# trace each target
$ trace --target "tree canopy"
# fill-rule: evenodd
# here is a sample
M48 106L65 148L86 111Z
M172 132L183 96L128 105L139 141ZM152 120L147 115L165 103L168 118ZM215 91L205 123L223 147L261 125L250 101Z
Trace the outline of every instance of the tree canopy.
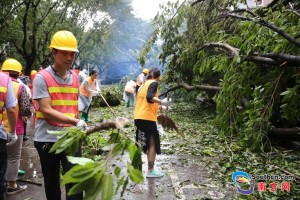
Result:
M41 66L45 67L51 64L52 60L49 49L49 43L53 34L59 30L70 30L76 37L79 44L79 51L75 65L80 65L81 68L97 69L101 75L102 83L118 82L123 77L129 74L133 77L139 72L140 66L136 58L139 50L143 45L151 33L152 29L151 24L136 17L132 12L131 0L110 0L98 2L98 0L86 1L79 0L75 1L65 0L47 1L49 0L32 0L20 1L6 0L1 2L3 8L0 14L0 42L2 46L0 53L0 62L9 57L15 58L23 64L24 72L28 75L32 69L37 69Z
M279 127L290 127L299 126L299 67L300 63L299 48L299 18L300 5L298 1L274 1L266 6L260 6L250 9L245 5L241 6L235 1L227 1L221 0L209 1L202 0L198 1L185 1L181 4L175 3L169 3L160 15L156 16L156 30L148 41L140 55L141 65L145 61L151 47L159 38L163 40L160 60L164 67L164 79L171 85L184 82L193 85L205 85L220 86L221 90L214 96L218 114L215 121L220 129L220 134L225 135L237 134L243 138L246 144L250 144L255 149L263 148L266 142L265 137L272 126ZM241 110L241 99L247 100L247 107Z

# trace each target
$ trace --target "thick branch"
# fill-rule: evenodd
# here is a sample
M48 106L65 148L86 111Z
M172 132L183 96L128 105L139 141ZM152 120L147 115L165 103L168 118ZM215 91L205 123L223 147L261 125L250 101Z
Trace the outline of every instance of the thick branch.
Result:
M283 53L268 53L264 54L261 56L268 57L275 59L279 59L278 58L283 60L289 62L289 63L300 64L300 56L291 55Z
M254 56L250 55L246 57L245 56L244 61L248 61L253 62L258 64L262 64L273 65L278 66L282 64L282 63L279 62L271 58L268 58L260 56Z
M258 54L253 55L249 55L244 57L244 61L248 61L260 64L272 65L277 66L284 66L282 65L288 66L286 65L294 66L298 66L300 63L300 56L291 55L283 53L266 53L262 55L256 55ZM197 51L204 50L209 47L212 48L221 48L227 50L231 55L230 57L238 56L238 49L228 44L219 42L217 43L210 43L204 44L204 45L197 49Z
M235 48L231 46L230 45L225 43L216 42L214 43L207 43L202 46L196 50L199 51L200 51L207 48L216 48L214 47L224 49L228 51L229 51L230 55L230 57L234 57L238 55L238 53L237 48Z
M281 29L270 23L262 19L256 19L243 16L235 14L229 13L225 13L227 14L223 14L223 17L230 17L238 19L244 21L250 21L261 25L267 27L272 30L276 32L283 37L298 47L300 47L300 42L291 36Z
M91 127L91 126L86 129L86 134L88 135L100 130L106 130L111 128L116 129L121 129L127 125L128 125L129 121L127 118L122 117L118 117L113 120L115 121L107 121L103 122Z
M201 90L217 92L217 91L221 90L221 87L216 86L204 85L199 85L191 86L186 83L182 82L183 83L178 83L178 85L173 87L169 89L165 92L159 95L159 97L166 96L169 92L174 91L180 88L184 88L189 91L194 90Z
M106 130L112 128L116 128L116 126L114 122L112 121L107 121L109 122L104 122L97 125L93 127L90 127L86 130L87 134L88 135L100 130Z

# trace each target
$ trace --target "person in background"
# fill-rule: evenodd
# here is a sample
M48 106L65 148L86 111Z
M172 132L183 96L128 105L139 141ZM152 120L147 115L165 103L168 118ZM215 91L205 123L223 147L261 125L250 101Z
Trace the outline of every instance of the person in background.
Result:
M138 75L138 77L136 79L136 86L137 84L136 89L136 93L138 92L139 88L145 81L149 73L149 70L145 68L146 69L143 69L142 73Z
M33 92L33 82L35 77L37 73L37 71L36 70L32 70L30 74L30 78L31 82L29 86L29 87L31 91L31 95Z
M135 96L136 82L133 80L131 80L127 82L125 86L124 93L125 106L128 107L134 107L135 101Z
M16 98L15 96L13 87L12 82L8 75L7 75L2 72L0 72L0 200L4 200L4 196L6 189L6 185L5 176L7 168L7 146L13 145L17 140L16 129L15 131L16 125L17 114L15 109L16 103ZM3 117L3 112L4 108L6 110L8 119L9 126L9 130L8 135L6 132L4 128L2 119Z
M25 87L27 94L29 97L29 103L32 107L32 92L30 88L29 89L29 85L32 85L32 83L29 77L24 75L22 70L22 72L18 79L16 80L20 83ZM23 118L23 124L24 128L23 141L27 141L28 139L26 130L27 128L27 118Z
M98 95L98 94L100 91L100 89L96 77L97 79L97 72L96 70L92 70L90 73L88 78L87 78L81 83L80 88L80 101L83 103L84 107L82 111L81 119L85 121L86 122L90 121L89 120L88 116L92 99L92 97Z
M159 109L166 109L165 106L169 106L170 103L166 100L161 100L158 98L159 94L158 89L158 84L160 76L160 70L157 68L151 68L148 78L142 86L137 94L135 111L134 112L134 118L136 129L136 141L140 143L142 148L142 151L147 154L148 168L146 177L150 178L155 177L162 177L163 173L159 171L154 169L154 165L156 154L161 154L159 133L157 127L157 114Z
M80 66L76 65L73 70L74 70L75 73L79 75L80 70Z
M23 142L23 138L24 130L23 120L31 116L31 106L29 98L25 86L17 81L18 78L21 73L22 67L21 63L14 59L10 58L5 60L2 66L2 71L8 73L12 81L15 96L17 100L16 108L17 118L16 128L15 126L17 137L18 137L17 141L13 144L7 147L7 158L8 162L7 173L7 194L10 195L15 194L22 191L28 187L25 185L19 185L16 181L18 176L18 172L20 165L21 151ZM3 115L3 123L6 131L10 131L10 127L6 111L5 111Z
M49 131L59 131L67 127L75 126L79 128L84 128L87 124L82 120L78 120L78 99L79 89L78 75L70 69L75 59L75 56L78 51L78 47L76 38L71 32L63 30L55 33L52 38L50 48L54 61L53 65L41 71L35 76L33 84L33 100L37 103L36 108L36 115L35 132L34 145L38 152L44 179L44 184L47 200L61 200L60 175L61 166L64 174L74 166L74 165L68 161L66 153L62 152L58 154L53 153L49 153L50 149L57 140L57 136L48 132ZM66 187L66 200L79 200L83 199L83 193L79 193L71 196L67 195L73 184L67 184ZM75 156L81 156L81 148L80 146Z
M87 75L87 71L88 70L84 69L80 71L78 75L79 77L79 84L80 86L82 82L88 77Z
M44 69L43 66L41 66L38 68L38 72Z

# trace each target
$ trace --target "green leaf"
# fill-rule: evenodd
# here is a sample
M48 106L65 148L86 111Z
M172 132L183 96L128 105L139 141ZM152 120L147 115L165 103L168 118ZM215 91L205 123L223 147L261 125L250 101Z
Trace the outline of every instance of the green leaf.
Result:
M91 162L95 162L91 159L82 157L77 157L67 156L68 160L73 164L86 165L84 164Z
M123 176L118 180L117 185L115 191L114 195L115 194L116 195L121 186L124 182L124 180L125 176Z
M99 163L88 163L84 165L76 165L72 167L69 171L65 173L62 179L62 184L64 185L70 183L74 183L83 181L93 176L99 172L101 168L101 166L99 166Z
M62 149L60 148L65 148L61 146L63 145L61 144L65 141L62 139L58 139L60 140L56 141L52 147L49 152L51 153L56 152L56 151ZM66 134L65 133L64 137L61 138L64 138Z
M130 176L130 178L133 182L138 183L140 183L144 181L144 178L142 172L140 170L136 169L129 163L127 165L128 172Z
M124 193L129 182L129 178L127 177L123 185L121 193L121 197L123 197Z
M72 195L77 194L81 192L85 191L89 189L95 189L93 188L98 186L96 184L97 180L94 175L93 177L90 178L77 183L78 184L74 184L71 188L68 193L68 195Z
M124 147L123 143L118 143L116 144L115 144L112 150L112 155L114 156L120 154L120 152L122 152L124 148Z
M111 175L109 174L104 174L101 179L102 189L102 196L101 194L102 198L100 199L105 200L111 200L113 195L113 179Z
M120 174L121 170L121 168L119 167L115 167L114 172L114 173L116 176L118 178Z
M141 171L142 161L142 155L141 148L136 146L137 145L133 144L129 146L129 149L130 157L132 165L135 169L140 169Z
M130 159L132 161L134 157L136 152L138 149L136 145L135 144L131 144L128 148L129 149Z
M107 140L107 144L119 143L120 141L119 133L117 132L112 132L108 141Z
M286 91L281 93L281 94L279 95L284 96L290 93L290 91L288 90Z
M66 155L70 155L71 156L75 155L75 154L78 150L80 145L80 141L79 141L75 139L74 139L72 144L71 144L67 147L65 151Z
M98 195L99 195L103 188L102 182L101 180L104 173L104 171L99 172L97 175L96 175L94 180L93 187L89 187L85 192L84 200L93 200L97 199Z

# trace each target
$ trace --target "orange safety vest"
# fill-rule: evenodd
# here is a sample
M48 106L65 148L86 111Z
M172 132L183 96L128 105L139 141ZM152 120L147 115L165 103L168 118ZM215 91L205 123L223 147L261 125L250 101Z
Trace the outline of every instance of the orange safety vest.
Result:
M9 79L10 79L8 75L7 75L2 72L0 72L0 125L2 125L3 115L4 106L6 101L7 92L8 82L9 84Z
M158 105L158 103L149 103L146 98L148 90L149 87L151 83L156 82L155 80L146 80L146 81L137 94L136 106L135 108L134 115L134 119L139 119L153 121L157 121ZM158 97L158 89L154 97Z
M81 94L88 97L93 95L90 93L92 92L89 92L85 86L85 80L80 86L80 94ZM94 90L95 90L95 80L97 79L92 80L91 77L88 77L87 80L91 89Z
M46 70L42 70L38 73L43 76L46 83L48 87L48 91L50 95L52 108L62 113L67 116L74 118L78 118L78 86L79 88L78 76L75 72L71 71L73 77L73 81L71 85L63 84L57 82L54 78L52 74ZM47 120L50 125L61 127L69 127L73 125L71 124L65 124L49 120ZM46 119L43 114L43 113L38 110L37 108L36 113L36 118L41 119Z
M15 106L17 118L16 131L17 135L21 134L20 135L24 134L24 127L22 118L19 112L19 102L17 102L16 106ZM11 77L13 86L15 96L18 101L21 90L23 86L19 82L18 83L16 79L12 78ZM5 110L3 113L3 124L5 129L8 134L9 131L9 125L8 120L7 113Z

